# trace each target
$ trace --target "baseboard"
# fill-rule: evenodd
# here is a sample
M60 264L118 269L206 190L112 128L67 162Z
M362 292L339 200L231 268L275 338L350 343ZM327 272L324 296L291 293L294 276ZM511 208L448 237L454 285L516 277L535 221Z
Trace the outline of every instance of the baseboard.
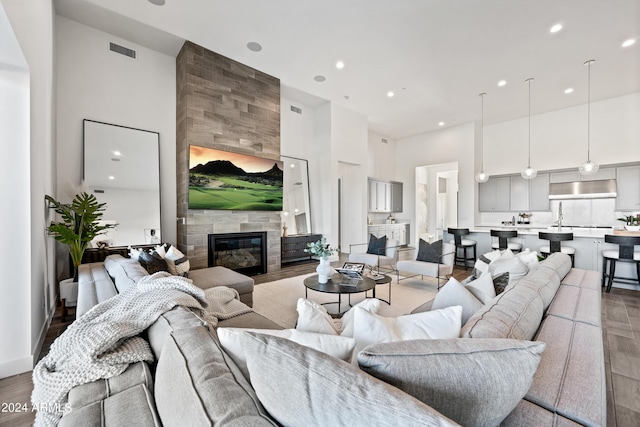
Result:
M26 372L30 371L34 368L32 363L33 359L31 356L26 356L21 358L1 363L0 364L0 378L4 378L20 374Z
M37 343L35 347L34 352L31 356L32 360L32 369L37 362L46 338L47 333L52 321L55 314L56 307L55 298L53 303L39 333Z

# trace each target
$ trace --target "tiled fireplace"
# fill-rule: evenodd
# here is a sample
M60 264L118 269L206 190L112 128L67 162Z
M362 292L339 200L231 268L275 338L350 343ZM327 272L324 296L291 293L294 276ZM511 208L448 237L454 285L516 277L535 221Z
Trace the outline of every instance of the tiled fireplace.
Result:
M253 232L251 233L235 233L209 234L208 239L208 263L209 267L218 266L223 266L247 275L262 274L267 272L267 232Z
M176 165L178 233L178 246L190 259L192 268L203 268L208 266L209 234L262 232L267 236L263 240L266 245L266 272L277 271L280 267L280 244L281 224L280 213L273 211L241 211L195 210L188 208L189 173L189 145L195 145L276 160L280 160L280 80L187 41L176 59L177 105Z

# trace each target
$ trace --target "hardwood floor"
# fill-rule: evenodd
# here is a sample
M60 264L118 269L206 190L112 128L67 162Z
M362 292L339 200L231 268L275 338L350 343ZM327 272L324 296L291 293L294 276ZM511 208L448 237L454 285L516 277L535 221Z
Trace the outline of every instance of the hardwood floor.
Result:
M634 427L640 425L640 292L614 288L609 294L603 292L602 305L602 316L607 386L607 426ZM0 412L0 426L29 426L33 424L34 415L30 410L30 397L32 390L31 371L16 376L0 379L0 402L3 406ZM314 272L318 262L303 262L289 265L279 271L253 277L257 284ZM67 317L66 322L61 322L59 309L49 329L39 358L45 356L52 342L63 332L73 319L73 313ZM4 412L5 405L14 404L27 405L28 411ZM453 276L460 280L468 276L469 272L457 267ZM340 260L331 264L340 267L347 257L341 256Z

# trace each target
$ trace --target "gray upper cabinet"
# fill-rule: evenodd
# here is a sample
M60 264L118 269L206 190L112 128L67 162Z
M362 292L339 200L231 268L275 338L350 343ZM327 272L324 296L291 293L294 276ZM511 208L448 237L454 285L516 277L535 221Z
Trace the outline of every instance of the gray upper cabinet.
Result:
M485 212L500 211L504 211L506 212L510 210L510 177L500 177L498 178L491 178L485 183L479 184L479 210Z
M549 181L550 177L549 173L539 174L534 180L526 180L519 176L507 176L491 178L485 183L479 185L479 210L482 212L515 212L538 211L549 211Z
M543 174L538 174L534 179L530 181L529 194L529 210L534 211L550 211L549 194L549 190L550 176L547 172Z
M381 181L369 178L368 183L368 212L402 212L403 208L403 204L402 200L403 194L403 184L400 182Z
M525 211L529 210L530 203L529 202L529 180L526 180L520 176L511 176L510 179L510 211Z
M640 166L626 166L616 168L617 187L616 208L619 211L636 211L640 210Z
M601 168L596 174L584 177L580 174L578 170L572 171L558 172L554 172L550 174L550 183L559 183L579 181L592 181L601 180L616 179L616 168Z

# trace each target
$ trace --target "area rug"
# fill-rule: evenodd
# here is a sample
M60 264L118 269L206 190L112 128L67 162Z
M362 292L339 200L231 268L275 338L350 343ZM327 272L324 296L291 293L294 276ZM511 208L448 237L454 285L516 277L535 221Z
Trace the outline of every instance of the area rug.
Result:
M253 308L258 313L279 324L284 328L294 328L297 320L296 304L299 298L305 298L305 287L302 281L312 273L294 277L261 284L255 286L253 298L254 302ZM437 291L437 282L428 280L404 279L398 283L394 275L391 285L391 311L398 314L408 314L417 307L433 299ZM318 303L337 302L325 306L330 313L345 311L349 308L347 295L342 294L342 305L339 311L337 306L338 295L318 292L309 289L307 298ZM376 297L384 299L388 299L389 283L376 286ZM350 303L354 305L366 298L364 293L352 294ZM369 291L367 295L371 298L373 292Z

